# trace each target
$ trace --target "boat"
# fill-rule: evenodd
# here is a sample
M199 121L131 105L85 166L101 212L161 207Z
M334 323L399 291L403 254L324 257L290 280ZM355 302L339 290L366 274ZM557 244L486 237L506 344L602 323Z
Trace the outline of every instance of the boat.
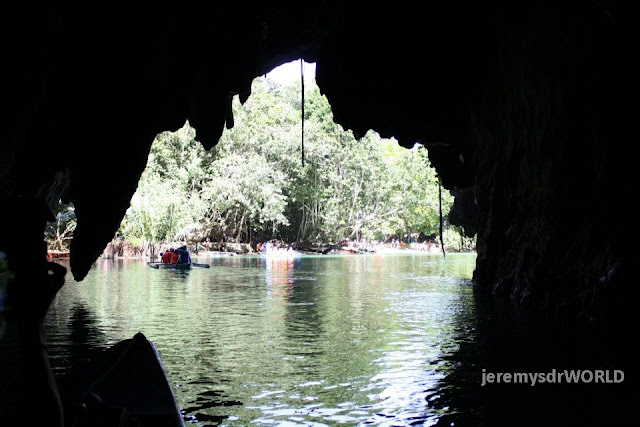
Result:
M70 253L69 251L49 250L48 249L46 256L47 259L55 259L66 258L70 258Z
M159 355L154 345L141 333L137 333L133 338L122 341L107 349L102 351L89 361L74 367L58 381L65 414L65 426L125 426L184 427L185 424Z
M190 267L210 268L210 264L190 263L177 263L177 264L157 262L147 262L147 265L153 268L159 269L161 268L165 269L184 270L188 270L192 268Z

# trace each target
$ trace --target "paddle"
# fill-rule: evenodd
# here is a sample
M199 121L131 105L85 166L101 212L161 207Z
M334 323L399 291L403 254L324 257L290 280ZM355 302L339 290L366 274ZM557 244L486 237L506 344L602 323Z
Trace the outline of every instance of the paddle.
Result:
M158 269L162 266L171 266L172 264L165 263L159 262L147 262L148 266ZM208 264L191 263L190 265L193 267L210 268L210 265ZM182 264L175 264L178 265L184 265Z
M210 268L210 265L208 264L203 264L193 263L190 265L197 267L206 268Z

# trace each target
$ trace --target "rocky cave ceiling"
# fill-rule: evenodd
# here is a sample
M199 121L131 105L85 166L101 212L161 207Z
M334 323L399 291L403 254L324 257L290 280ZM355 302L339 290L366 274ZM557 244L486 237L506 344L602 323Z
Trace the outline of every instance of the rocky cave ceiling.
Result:
M551 117L564 115L563 105L583 105L577 95L589 87L595 100L615 102L629 73L623 60L634 15L622 4L585 1L557 2L489 2L465 4L442 2L380 4L320 1L310 3L290 2L245 4L225 2L204 8L180 2L163 8L151 3L111 7L91 3L81 7L51 5L37 9L28 4L5 8L2 32L4 57L3 120L2 198L8 201L42 195L55 199L65 192L75 205L78 223L72 247L72 273L81 280L117 229L142 174L153 138L158 132L180 128L187 120L197 129L197 138L207 149L216 144L225 126L231 126L230 101L235 94L247 100L252 80L280 64L299 58L317 63L317 83L332 105L335 121L361 135L371 128L409 148L417 141L424 143L445 186L450 189L478 186L486 155L509 166L511 152L536 160L537 150L547 155L543 136L528 155L526 147L509 148L510 130L544 109L535 106L552 104ZM593 156L605 158L600 186L617 179L607 164L619 160L613 149ZM593 126L593 135L613 125L603 108L604 119ZM552 124L540 132L552 133L554 142L563 139L555 129L571 128ZM493 155L485 151L490 132L499 146ZM480 226L491 243L491 220ZM497 188L481 179L485 193ZM558 120L568 124L573 118L569 115ZM549 101L542 99L546 93L554 94ZM492 211L480 203L482 213Z

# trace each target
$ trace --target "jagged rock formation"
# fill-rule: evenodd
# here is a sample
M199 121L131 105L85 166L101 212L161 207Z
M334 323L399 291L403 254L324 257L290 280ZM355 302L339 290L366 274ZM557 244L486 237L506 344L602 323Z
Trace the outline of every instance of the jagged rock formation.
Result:
M181 3L168 8L128 4L126 9L103 9L101 5L34 10L19 6L4 13L12 23L1 28L5 60L3 127L0 195L5 209L17 200L64 195L60 172L68 171L69 197L75 205L78 223L72 247L72 274L81 280L117 230L145 165L151 142L158 132L177 129L189 120L206 149L214 145L225 128L233 125L229 99L236 94L248 98L252 79L291 59L317 61L317 82L332 104L336 122L361 134L372 128L410 148L416 140L426 145L445 188L472 188L477 207L478 259L476 278L481 288L507 295L518 301L553 307L570 307L586 314L626 299L623 276L629 264L625 248L628 176L634 73L631 28L635 11L616 3L576 2L489 2L467 5L434 3L418 10L416 3L394 3L381 8L320 1L302 8L299 2L234 6L229 2L204 11ZM4 251L17 241L10 218L6 220L0 242ZM31 207L2 216L29 215Z

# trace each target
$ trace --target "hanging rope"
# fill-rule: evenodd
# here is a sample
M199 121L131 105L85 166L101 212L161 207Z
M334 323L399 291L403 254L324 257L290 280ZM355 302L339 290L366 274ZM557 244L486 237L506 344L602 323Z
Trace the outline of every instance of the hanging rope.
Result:
M301 147L302 167L306 166L305 165L304 141L304 129L305 113L304 106L305 108L304 95L304 63L302 59L300 59L301 84Z
M439 210L440 230L441 244L443 255L443 257L447 257L446 256L443 239L443 229L442 208L442 200L441 185L441 181L439 177L438 181L439 199Z

